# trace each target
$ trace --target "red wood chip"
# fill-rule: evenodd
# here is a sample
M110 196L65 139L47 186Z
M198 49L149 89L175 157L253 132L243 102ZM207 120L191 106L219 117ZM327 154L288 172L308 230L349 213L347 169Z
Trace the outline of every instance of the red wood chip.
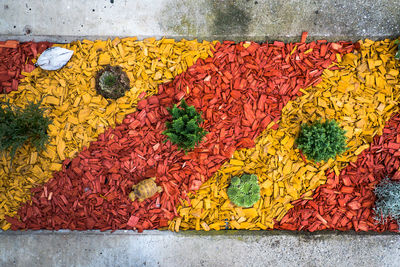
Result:
M41 53L53 44L46 42L34 42L20 43L17 41L8 40L10 41L0 42L0 93L8 93L18 88L18 81L24 77L21 73L21 71L27 72L31 72L35 68L32 62L32 59L36 58L37 54Z
M139 221L139 217L134 216L132 215L129 219L127 223L128 226L135 227Z

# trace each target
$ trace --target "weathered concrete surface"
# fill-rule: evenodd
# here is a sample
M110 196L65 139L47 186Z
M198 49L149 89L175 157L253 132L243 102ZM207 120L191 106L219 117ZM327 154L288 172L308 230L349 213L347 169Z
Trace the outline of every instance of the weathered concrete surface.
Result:
M400 235L343 234L339 233L300 234L281 232L232 232L205 235L192 233L176 234L170 232L148 231L142 234L138 234L131 231L118 231L114 233L60 231L56 232L47 231L33 232L8 232L0 233L0 266L80 266L85 267L94 266L98 267L103 266L275 266L400 266Z
M376 39L400 35L400 0L323 0L319 1L309 0L288 0L284 1L266 0L155 0L139 1L117 0L67 0L0 0L0 39L43 40L65 42L85 37L92 39L119 36L158 37L167 36L179 39L184 38L214 39L247 40L263 41L268 40L299 40L302 31L309 31L310 37L337 40L341 39L354 40L367 37Z
M320 1L302 0L275 1L271 0L238 0L234 1L192 0L150 0L146 1L110 0L50 0L0 0L0 40L10 39L65 42L86 37L92 39L119 36L157 37L213 39L248 40L262 41L267 40L298 40L302 31L309 31L310 39L355 40L367 37L375 39L400 36L400 0L324 0ZM9 232L0 232L0 266L190 266L396 266L400 266L400 235L370 235L327 233L310 235L282 232L233 232L204 235L152 231L141 234L123 231L112 233L59 231L55 232Z

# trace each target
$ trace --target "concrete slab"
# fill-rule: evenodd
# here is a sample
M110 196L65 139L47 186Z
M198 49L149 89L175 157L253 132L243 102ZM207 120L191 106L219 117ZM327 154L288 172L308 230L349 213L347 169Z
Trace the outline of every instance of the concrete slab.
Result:
M345 266L400 266L400 235L388 234L383 235L330 232L313 234L278 231L252 232L243 231L202 232L192 232L178 233L155 231L146 231L141 234L130 231L117 231L111 234L94 231L79 232L63 231L54 232L50 231L40 231L14 232L8 231L0 233L0 266L80 266L85 267L94 266L98 267L103 266Z
M136 36L140 38L169 36L177 39L186 38L191 39L195 38L211 40L252 40L256 41L275 40L298 41L302 31L309 31L310 39L349 40L356 40L367 37L374 39L398 36L400 31L400 0L334 0L288 0L284 1L266 0L228 0L224 1L214 0L155 0L139 1L117 0L51 0L0 0L0 40L9 39L64 42L83 38L96 39L104 39L115 36Z
M110 0L51 0L0 0L0 40L9 39L64 42L83 38L100 39L117 36L136 36L140 38L169 36L173 38L265 41L270 40L298 41L303 30L309 31L309 39L356 40L367 37L375 39L400 36L400 0L334 0L301 0L276 1L272 0L228 0L224 1L210 0L150 0L146 1ZM129 231L118 231L111 234L94 231L79 232L61 231L38 231L16 232L0 232L0 266L250 266L343 266L400 266L400 235L381 235L327 232L314 234L270 231L264 232L237 232L233 231L213 233L179 233L148 231L142 234Z

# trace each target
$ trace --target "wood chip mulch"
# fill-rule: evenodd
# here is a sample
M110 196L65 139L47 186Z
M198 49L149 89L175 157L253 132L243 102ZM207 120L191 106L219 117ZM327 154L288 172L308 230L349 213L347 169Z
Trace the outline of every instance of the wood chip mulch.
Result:
M63 170L54 174L54 178L44 185L32 190L32 202L21 207L16 218L6 218L12 225L12 229L71 229L75 230L98 229L102 230L133 229L142 230L166 227L169 221L177 215L176 205L187 199L187 192L196 190L228 160L236 149L254 146L255 137L271 122L279 119L281 110L288 101L301 94L301 89L318 82L322 73L336 58L336 53L347 53L353 50L352 43L329 43L323 41L308 43L286 44L279 42L268 44L226 42L216 45L214 56L198 62L171 82L160 86L158 95L141 100L138 104L136 112L126 116L122 124L113 129L109 129L75 158L64 160ZM169 142L163 142L166 138L162 133L165 129L165 122L170 118L167 108L182 99L186 99L187 103L203 113L204 122L202 126L209 132L199 146L187 155ZM163 192L141 202L129 200L128 195L133 184L152 176L156 176L156 183L164 188Z
M374 219L375 215L373 209L375 201L374 188L383 178L388 177L394 180L400 180L400 134L400 114L396 114L386 123L382 136L375 136L373 142L369 148L360 154L356 162L351 164L341 171L340 175L336 176L333 172L328 174L328 179L326 184L321 186L316 190L312 200L304 200L300 199L294 202L294 206L283 218L280 222L276 222L275 229L316 231L325 229L347 231L345 230L366 231L398 231L398 224L394 221L389 221L384 224L380 224Z
M33 63L32 64L32 59L36 59L37 55L41 53L53 44L46 42L34 42L20 43L17 41L13 41L11 40L9 41L0 42L0 93L8 93L17 90L19 82L24 76L21 72L31 72L35 67Z

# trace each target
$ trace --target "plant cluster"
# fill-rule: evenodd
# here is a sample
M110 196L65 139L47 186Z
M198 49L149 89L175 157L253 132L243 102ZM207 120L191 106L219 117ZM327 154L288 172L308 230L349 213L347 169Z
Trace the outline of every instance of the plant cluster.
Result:
M12 107L9 102L0 104L0 150L5 151L10 150L11 159L13 158L17 150L27 142L29 142L39 151L44 150L49 137L47 133L48 127L51 123L50 119L44 116L44 109L40 108L41 101L37 103L29 102L28 105L23 109L16 106Z
M299 136L296 141L298 147L308 158L317 162L326 161L337 156L346 150L346 142L345 131L339 127L335 120L328 120L324 122L317 121L311 124L301 124L301 130Z
M374 210L376 215L375 219L381 223L387 222L385 221L390 218L396 220L399 225L400 223L400 182L393 181L387 178L385 178L375 189L375 194L377 198Z
M202 139L207 133L204 129L199 126L203 120L200 112L199 114L193 106L188 106L184 99L182 99L179 108L175 103L172 109L168 109L172 117L172 121L166 123L167 130L162 133L167 136L170 141L174 144L178 145L179 149L183 149L186 153L189 150L194 148Z
M238 206L247 208L253 206L260 198L260 188L258 184L258 179L256 175L252 174L243 174L240 178L236 176L231 179L231 183L227 191L228 197L234 204Z
M121 67L117 66L111 66L107 65L105 68L99 71L96 76L96 92L106 98L117 99L124 96L125 92L130 89L130 84L129 79L126 73L122 71Z

